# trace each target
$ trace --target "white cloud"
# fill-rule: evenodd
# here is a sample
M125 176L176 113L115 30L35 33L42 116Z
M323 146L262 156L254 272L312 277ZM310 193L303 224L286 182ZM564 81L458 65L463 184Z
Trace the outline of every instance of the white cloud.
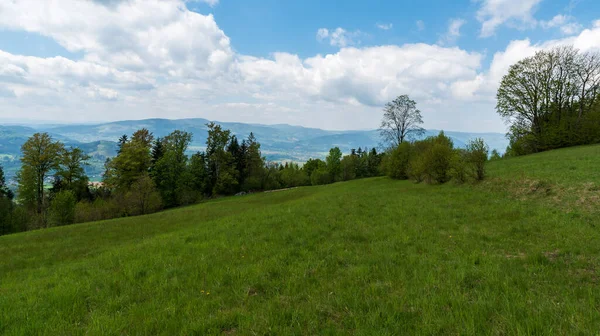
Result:
M389 30L393 28L393 24L391 23L378 23L377 22L376 27L382 30Z
M23 30L41 34L52 38L71 52L85 52L85 60L98 64L112 65L122 69L139 71L150 69L171 75L185 73L191 76L198 76L204 73L220 71L231 62L233 55L228 37L219 29L212 15L205 16L187 10L184 2L175 0L134 0L117 2L112 7L89 1L71 0L52 1L22 0L0 3L0 27Z
M383 104L398 95L408 94L418 101L428 127L461 130L502 131L505 126L493 110L495 89L509 66L520 59L550 45L571 43L583 50L600 45L600 22L572 37L535 45L527 40L511 42L504 51L494 54L490 68L482 69L483 55L458 48L424 44L415 44L356 47L361 33L352 33L340 28L334 30L320 29L316 37L341 49L334 53L303 58L294 54L278 52L267 58L243 55L233 51L228 38L211 16L188 11L183 0L112 1L109 5L89 1L67 0L43 2L24 0L18 2L0 2L0 28L29 31L49 36L69 50L80 52L83 59L73 60L62 57L29 57L0 52L0 119L16 115L47 120L81 121L159 117L175 118L198 117L227 121L300 124L308 126L343 129L377 127ZM459 37L462 22L449 26L449 35Z
M488 37L494 35L497 28L501 25L506 23L519 28L535 27L537 22L533 16L536 10L538 5L542 0L475 0L481 2L481 6L477 13L477 18L482 24L480 35L482 37Z
M361 44L359 39L362 34L361 31L349 32L342 28L339 27L334 30L330 30L325 28L318 29L317 34L317 39L320 43L328 40L330 45L341 48Z
M447 32L443 35L441 37L438 43L442 45L455 43L457 39L461 36L460 30L462 26L466 23L466 21L462 19L452 19L449 24Z
M565 15L555 15L551 20L545 21L540 21L541 28L548 29L555 28L559 28L561 32L565 35L573 35L579 33L583 28L583 26L575 21L573 17Z
M424 21L420 20L418 20L417 22L416 20L416 24L418 31L422 31L425 30L425 25Z

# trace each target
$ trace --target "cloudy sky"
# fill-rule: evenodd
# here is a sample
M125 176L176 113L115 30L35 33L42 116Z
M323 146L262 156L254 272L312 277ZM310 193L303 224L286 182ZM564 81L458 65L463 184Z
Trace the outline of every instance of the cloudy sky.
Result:
M0 121L37 121L90 122L129 119L202 117L213 120L261 123L284 123L331 129L364 129L378 127L383 104L401 94L409 94L422 110L426 127L458 131L505 132L505 125L494 111L496 87L510 65L540 49L562 44L572 44L581 50L600 49L600 0L425 0L419 1L339 0L195 0L0 0Z

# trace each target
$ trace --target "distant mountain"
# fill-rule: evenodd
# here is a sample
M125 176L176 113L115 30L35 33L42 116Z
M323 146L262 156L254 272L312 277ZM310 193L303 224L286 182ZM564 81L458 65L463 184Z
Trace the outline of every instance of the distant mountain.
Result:
M55 139L63 141L67 146L79 146L93 158L87 173L95 179L99 179L105 159L116 155L116 142L122 134L130 135L138 129L147 128L157 137L163 137L177 129L193 133L194 137L191 144L189 152L204 150L207 133L206 124L211 121L202 118L173 120L164 119L129 120L97 124L71 125L42 125L0 126L0 163L4 165L10 177L15 172L19 165L20 148L27 138L36 132L49 132ZM377 130L354 131L334 131L283 124L271 125L224 122L217 122L228 129L241 140L253 132L260 143L264 155L271 161L290 161L303 162L310 158L324 158L331 147L337 146L345 153L349 153L352 148L368 148L379 147L379 134ZM490 147L503 153L508 143L504 135L499 133L473 133L446 131L446 135L452 138L457 147L464 147L468 140L477 137L483 138ZM425 136L437 135L439 130L427 130Z

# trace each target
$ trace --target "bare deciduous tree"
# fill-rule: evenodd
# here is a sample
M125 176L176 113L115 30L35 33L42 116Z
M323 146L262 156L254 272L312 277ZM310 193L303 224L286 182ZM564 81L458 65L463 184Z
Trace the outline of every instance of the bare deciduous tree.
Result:
M413 136L419 136L424 133L424 129L420 126L423 122L420 110L416 109L416 102L410 99L408 95L401 95L391 102L387 103L384 109L384 114L379 131L383 141L388 146L395 147L409 138Z

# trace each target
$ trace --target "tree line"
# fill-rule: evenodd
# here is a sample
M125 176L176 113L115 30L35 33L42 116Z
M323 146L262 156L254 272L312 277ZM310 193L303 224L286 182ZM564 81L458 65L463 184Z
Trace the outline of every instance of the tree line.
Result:
M102 182L90 183L84 169L90 157L77 148L68 148L45 133L34 134L22 147L22 166L17 175L18 184L16 197L7 186L0 165L0 234L4 234L41 228L151 213L164 209L193 204L209 198L301 186L317 185L381 175L380 167L384 154L374 149L359 148L344 156L339 148L332 148L325 160L311 159L301 166L296 163L279 163L269 162L262 155L259 142L251 132L247 138L240 140L228 130L215 123L209 123L206 150L189 156L187 154L193 135L188 132L177 130L162 138L155 137L147 128L139 130L130 135L123 135L118 141L117 156L106 161Z

